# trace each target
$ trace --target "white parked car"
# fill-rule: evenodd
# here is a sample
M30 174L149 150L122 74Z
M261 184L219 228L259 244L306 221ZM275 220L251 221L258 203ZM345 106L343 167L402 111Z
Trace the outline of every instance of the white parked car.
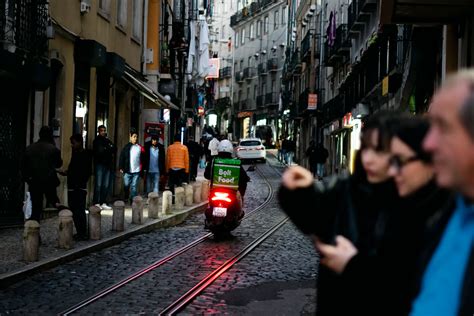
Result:
M236 155L239 159L244 160L260 160L264 162L266 161L266 150L260 138L245 138L241 139L236 149Z

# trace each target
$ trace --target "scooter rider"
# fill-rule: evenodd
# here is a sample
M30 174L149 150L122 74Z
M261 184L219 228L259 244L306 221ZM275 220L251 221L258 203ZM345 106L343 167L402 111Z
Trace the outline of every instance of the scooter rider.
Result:
M218 149L218 155L214 157L228 159L232 159L233 147L232 143L226 139L219 142ZM242 198L242 200L246 191L247 183L251 180L244 169L241 164L240 169L240 175L239 179L238 190ZM213 170L214 160L207 164L204 174L204 177L209 180L213 179Z

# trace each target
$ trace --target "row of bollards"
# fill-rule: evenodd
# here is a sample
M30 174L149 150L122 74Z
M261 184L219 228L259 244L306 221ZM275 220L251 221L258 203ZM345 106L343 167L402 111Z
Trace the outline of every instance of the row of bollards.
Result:
M172 191L163 191L162 200L161 215L165 215L169 214L174 210L178 211L184 209L185 206L190 206L194 203L199 203L208 199L209 189L209 181L205 180L196 182L192 184L183 184L183 187L175 187L175 205L172 204ZM25 222L23 237L24 260L28 262L37 261L39 257L40 235L40 224L34 220L29 220ZM73 213L66 209L59 212L58 239L58 247L64 249L71 249L73 246ZM89 209L89 237L92 241L101 239L101 208L92 205ZM122 201L117 201L113 204L112 225L112 231L124 231L125 227L125 203ZM144 202L142 197L137 196L133 199L132 208L132 224L142 225L145 222L144 213ZM158 219L160 215L159 208L159 197L158 193L153 192L148 195L148 218L154 219Z

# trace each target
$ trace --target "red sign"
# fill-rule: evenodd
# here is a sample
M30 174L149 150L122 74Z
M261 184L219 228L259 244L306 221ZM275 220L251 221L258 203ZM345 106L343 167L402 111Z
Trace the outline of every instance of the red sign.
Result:
M163 123L159 123L145 122L145 129L144 138L145 142L150 141L152 135L158 135L159 137L159 143L164 144L164 125Z
M308 104L307 109L310 110L315 110L317 109L317 105L318 95L316 94L309 94L308 97Z
M204 115L204 111L205 113L204 108L205 107L200 106L198 108L198 115L200 116Z

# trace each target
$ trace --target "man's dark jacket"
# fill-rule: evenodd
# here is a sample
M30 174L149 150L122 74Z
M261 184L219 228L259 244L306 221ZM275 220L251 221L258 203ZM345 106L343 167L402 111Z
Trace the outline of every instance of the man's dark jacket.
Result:
M86 150L75 152L73 151L70 163L67 172L67 182L69 190L78 189L86 189L89 178L91 174L91 168L92 162L91 155L90 151Z
M93 147L94 163L104 165L112 168L113 159L116 149L113 143L106 137L98 135L93 142Z
M60 150L54 146L51 142L40 139L40 140L26 148L22 163L22 179L29 184L59 186L59 180L56 173L56 168L60 168L63 163Z

